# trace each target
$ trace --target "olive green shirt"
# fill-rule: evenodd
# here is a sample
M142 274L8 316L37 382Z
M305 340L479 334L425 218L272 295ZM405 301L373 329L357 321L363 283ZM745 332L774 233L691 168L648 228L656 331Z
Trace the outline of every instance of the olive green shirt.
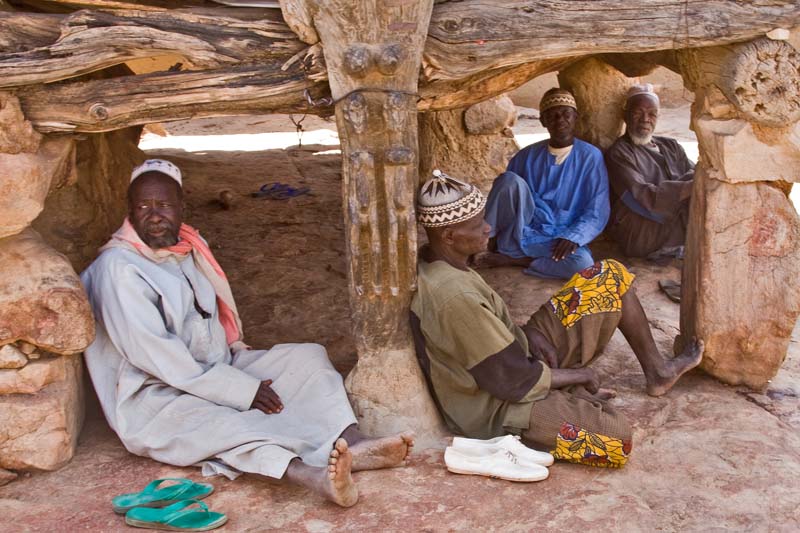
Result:
M446 423L453 430L473 438L489 438L509 433L518 433L528 428L532 403L545 397L550 389L550 371L547 366L531 358L526 335L512 320L507 307L499 295L473 270L460 270L443 261L427 262L420 260L418 268L418 288L411 305L412 321L418 358Z

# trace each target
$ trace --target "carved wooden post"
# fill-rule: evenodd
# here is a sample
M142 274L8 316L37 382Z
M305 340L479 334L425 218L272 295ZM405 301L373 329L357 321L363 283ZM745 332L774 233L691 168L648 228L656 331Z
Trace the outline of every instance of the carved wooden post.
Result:
M785 357L793 327L800 312L800 219L778 183L800 181L800 55L787 43L764 39L741 45L690 50L680 53L681 69L688 86L697 93L692 110L692 128L697 132L701 157L697 168L691 208L681 306L682 340L695 335L704 339L706 346L703 369L725 382L761 388L776 374Z
M418 176L417 91L422 52L433 2L412 0L330 1L281 1L284 17L297 34L308 43L322 42L342 145L344 202L350 294L359 359L346 384L362 428L375 434L411 428L416 430L423 445L431 443L440 433L441 424L417 364L410 335L408 310L416 274L416 228L414 205Z

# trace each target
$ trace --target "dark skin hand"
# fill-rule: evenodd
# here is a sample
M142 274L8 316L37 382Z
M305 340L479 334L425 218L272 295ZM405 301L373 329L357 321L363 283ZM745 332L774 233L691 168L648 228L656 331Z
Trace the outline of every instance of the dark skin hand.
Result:
M534 359L544 362L549 368L553 369L558 368L558 357L555 349L549 341L536 329L529 327L522 327L528 340L529 350Z
M273 380L267 380L261 382L251 405L251 409L258 409L267 414L273 414L281 412L283 408L283 405L279 397L271 387Z
M553 248L552 260L559 261L565 258L575 252L578 247L577 243L575 243L569 240L558 238Z

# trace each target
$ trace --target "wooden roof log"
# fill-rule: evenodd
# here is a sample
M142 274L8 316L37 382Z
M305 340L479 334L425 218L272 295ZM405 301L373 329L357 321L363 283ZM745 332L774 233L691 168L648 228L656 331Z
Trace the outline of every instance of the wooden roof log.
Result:
M326 82L313 82L298 66L283 72L280 62L256 67L241 67L204 71L149 74L79 82L61 83L28 87L18 94L26 116L40 132L99 132L156 122L215 116L263 113L294 113L333 114L332 108L315 108L309 101L321 100L330 92Z
M46 27L51 35L55 15L0 13L0 28L4 36L0 41L6 43L0 56L0 86L8 87L56 81L84 74L138 58L177 55L185 58L187 67L194 69L218 68L224 66L255 64L279 57L286 60L306 47L283 22L278 11L268 10L269 17L256 20L233 18L229 9L220 9L213 16L187 11L154 12L128 11L121 15L97 11L81 11L60 17L61 34L50 46L30 46L31 40L41 42L42 36L18 32L16 28ZM24 51L13 51L15 47Z
M166 11L179 8L189 8L214 6L216 4L211 0L90 0L12 0L11 3L23 8L28 5L46 12L64 13L80 9L127 10Z
M495 0L489 3L482 0L465 0L434 5L425 49L424 66L427 79L460 79L480 71L506 67L537 60L602 53L625 52L638 52L711 46L753 39L776 27L791 28L800 24L800 1L757 0L745 2L726 0L640 0L636 2L621 2L613 0Z
M747 3L725 0L641 0L636 3L601 0L588 1L500 0L489 3L477 0L435 4L425 48L422 80L460 80L485 72L538 61L600 53L627 53L717 45L753 39L776 27L800 26L800 1L755 0ZM295 53L303 47L275 9L220 9L191 11L82 11L62 16L62 37L48 46L24 45L25 35L17 36L17 53L11 43L0 55L0 87L52 82L137 58L169 54L182 55L193 68L215 68L226 65L249 64ZM12 27L18 20L31 26L26 13L3 13L6 27Z

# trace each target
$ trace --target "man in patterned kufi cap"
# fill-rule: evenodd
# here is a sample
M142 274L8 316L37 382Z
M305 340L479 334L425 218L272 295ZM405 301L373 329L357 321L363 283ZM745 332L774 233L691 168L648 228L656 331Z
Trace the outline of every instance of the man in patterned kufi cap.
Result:
M575 97L567 90L553 87L543 95L539 107L541 124L548 130L550 138L521 149L509 162L507 170L495 179L487 200L486 219L493 227L489 248L491 252L481 255L476 263L485 266L524 266L526 274L542 277L567 279L576 272L593 264L594 259L587 245L601 233L606 224L609 212L607 175L601 152L596 147L575 137L578 112Z
M486 249L492 227L484 220L484 195L473 185L435 170L434 176L421 186L417 204L419 222L425 227L429 242L419 252L417 291L411 302L411 324L417 356L433 397L450 429L469 438L489 439L509 434L517 435L525 444L551 452L556 459L603 467L623 467L631 451L632 430L624 415L603 402L609 392L599 389L599 376L587 365L601 351L619 326L644 369L648 393L656 396L665 394L683 373L699 364L703 349L702 342L691 342L685 353L669 361L658 352L636 292L629 289L635 278L622 264L613 260L600 261L577 273L521 327L515 324L504 301L470 265L470 257ZM501 441L483 444L497 449L496 459L502 464L504 453L525 452L511 435Z

